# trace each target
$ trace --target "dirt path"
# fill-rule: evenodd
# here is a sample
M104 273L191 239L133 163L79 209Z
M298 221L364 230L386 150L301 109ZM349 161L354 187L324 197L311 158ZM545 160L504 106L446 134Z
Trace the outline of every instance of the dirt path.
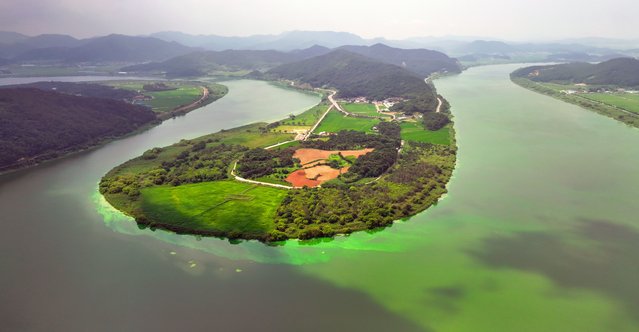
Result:
M436 109L436 113L440 113L442 104L443 104L443 100L442 102L441 98L437 97L438 103L438 105Z

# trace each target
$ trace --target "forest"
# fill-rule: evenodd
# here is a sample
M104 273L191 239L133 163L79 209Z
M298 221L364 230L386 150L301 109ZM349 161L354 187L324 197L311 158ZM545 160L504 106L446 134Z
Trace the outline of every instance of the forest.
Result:
M308 188L289 191L277 211L275 230L269 234L269 241L279 240L292 237L307 239L387 226L395 220L407 217L432 205L446 190L445 186L451 175L455 160L455 150L450 147L412 142L406 144L396 165L389 170L388 175L368 185L351 185L347 186L327 184L321 188Z
M392 97L415 97L419 95L434 95L433 89L422 80L419 76L398 66L384 63L353 53L343 50L337 50L330 53L302 61L283 65L270 70L266 73L266 77L274 79L286 79L308 83L315 87L330 87L338 90L338 96L343 98L363 96L373 100L382 100Z
M62 154L92 146L106 139L122 136L156 120L155 114L145 107L132 105L118 100L76 96L30 88L0 88L0 170L25 166L56 157Z
M135 91L115 88L107 85L90 83L57 82L51 81L44 81L42 82L38 82L20 85L0 86L0 89L29 88L33 88L45 91L53 91L69 95L110 99L126 101L124 100L131 100L139 94Z
M526 78L537 82L572 83L582 83L600 85L613 85L625 87L639 87L639 60L632 58L618 58L596 64L584 63L572 63L556 65L527 67L514 71L511 76Z

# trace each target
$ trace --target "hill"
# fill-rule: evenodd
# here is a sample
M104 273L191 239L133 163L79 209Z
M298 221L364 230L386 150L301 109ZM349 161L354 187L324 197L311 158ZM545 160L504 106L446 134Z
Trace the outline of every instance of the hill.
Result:
M0 43L0 55L6 58L14 58L29 51L42 48L61 47L73 47L81 45L84 42L67 35L55 34L44 34L32 37L24 36L21 38L8 39L6 42Z
M29 38L28 36L16 32L6 31L0 31L0 43L7 44L15 43L16 42Z
M326 53L331 50L320 46L313 46L307 49L290 52L284 52L272 50L241 50L207 51L196 52L177 57L161 62L129 66L121 69L128 72L166 72L168 76L197 76L216 71L265 70L275 67L282 64L301 60Z
M137 92L130 90L118 89L110 86L99 84L48 81L17 85L0 86L0 89L33 88L45 91L53 91L60 93L77 96L100 98L119 100L131 100L139 94Z
M454 59L441 52L424 49L403 49L390 47L383 44L376 44L372 46L344 46L339 48L355 53L383 62L395 65L400 66L421 76L426 77L435 72L443 71L453 73L461 73L461 67L458 62Z
M632 58L618 58L596 64L584 63L574 63L545 66L535 66L523 68L516 71L512 74L515 77L523 77L537 82L576 83L582 83L600 85L614 85L628 87L639 87L639 60Z
M43 43L40 43L38 48L32 48L15 57L14 60L19 61L48 61L77 62L127 62L160 61L195 51L195 49L172 42L167 42L156 38L144 37L136 37L112 34L112 35L84 40L77 45L73 46L65 46L64 43L59 43L53 47L42 47ZM70 43L67 38L66 43Z
M0 89L0 170L26 166L44 160L54 158L62 154L75 151L95 145L106 139L121 136L131 132L156 119L155 114L147 108L107 99L81 97L29 88Z
M400 67L384 63L344 50L337 50L327 54L298 62L283 65L269 71L265 74L273 78L294 80L310 84L317 87L326 86L338 89L340 97L348 97L363 96L372 99L382 100L391 97L412 97L423 94L434 94L431 87L426 84L420 77Z

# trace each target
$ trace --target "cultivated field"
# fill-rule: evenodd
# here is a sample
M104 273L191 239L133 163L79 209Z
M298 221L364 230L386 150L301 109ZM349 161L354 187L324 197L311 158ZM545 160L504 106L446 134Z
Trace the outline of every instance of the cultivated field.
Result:
M423 124L416 122L404 122L400 124L401 130L401 138L406 141L412 141L445 145L450 145L450 131L448 126L436 131L431 131L424 129Z
M141 207L144 215L156 222L169 224L196 230L205 231L209 230L247 234L263 235L273 229L273 215L286 194L286 190L249 184L235 181L215 181L177 186L165 186L145 188L141 190Z
M306 186L311 187L315 187L325 182L335 179L340 175L346 173L350 167L350 163L359 157L374 150L369 148L360 150L348 150L334 151L315 149L297 149L292 157L299 159L301 164L307 168L293 172L286 178L286 182L290 183L295 187L301 187ZM319 165L330 161L335 159L342 167L338 169L325 165ZM338 155L339 153L350 162L345 161Z
M190 104L198 100L202 95L202 90L198 85L179 82L162 82L168 86L176 88L175 90L159 91L144 91L143 85L152 83L150 82L134 81L121 81L117 82L107 82L106 84L117 88L138 91L153 98L150 100L143 101L143 104L151 107L153 111L160 113L170 111L181 106Z
M592 100L598 101L603 103L621 108L635 113L639 113L639 94L621 93L591 93L589 94L580 94L580 96Z
M300 160L301 165L306 165L312 162L320 160L328 160L331 155L336 155L341 152L341 154L345 157L351 156L358 157L374 150L370 148L358 150L348 150L334 151L315 149L311 149L303 148L295 151L293 157Z
M347 112L359 114L368 116L377 117L383 116L377 112L376 108L373 104L363 103L342 103L341 105Z
M375 132L371 129L380 122L378 119L347 117L338 111L334 110L331 110L324 119L315 131L315 133L324 132L330 132L335 133L344 130L354 130L369 133L373 133Z

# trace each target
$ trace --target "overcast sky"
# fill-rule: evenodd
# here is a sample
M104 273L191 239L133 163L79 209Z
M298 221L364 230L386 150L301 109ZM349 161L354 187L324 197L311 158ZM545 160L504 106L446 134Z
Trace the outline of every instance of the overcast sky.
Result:
M135 35L171 30L197 34L237 35L274 34L291 30L320 30L347 31L366 37L384 37L394 39L421 36L461 35L489 37L511 40L546 40L590 36L624 38L639 38L639 1L635 0L441 0L434 1L402 0L367 1L359 0L322 0L318 1L300 0L134 0L0 0L0 30L15 31L31 35L46 33L61 33L84 37L116 33Z

